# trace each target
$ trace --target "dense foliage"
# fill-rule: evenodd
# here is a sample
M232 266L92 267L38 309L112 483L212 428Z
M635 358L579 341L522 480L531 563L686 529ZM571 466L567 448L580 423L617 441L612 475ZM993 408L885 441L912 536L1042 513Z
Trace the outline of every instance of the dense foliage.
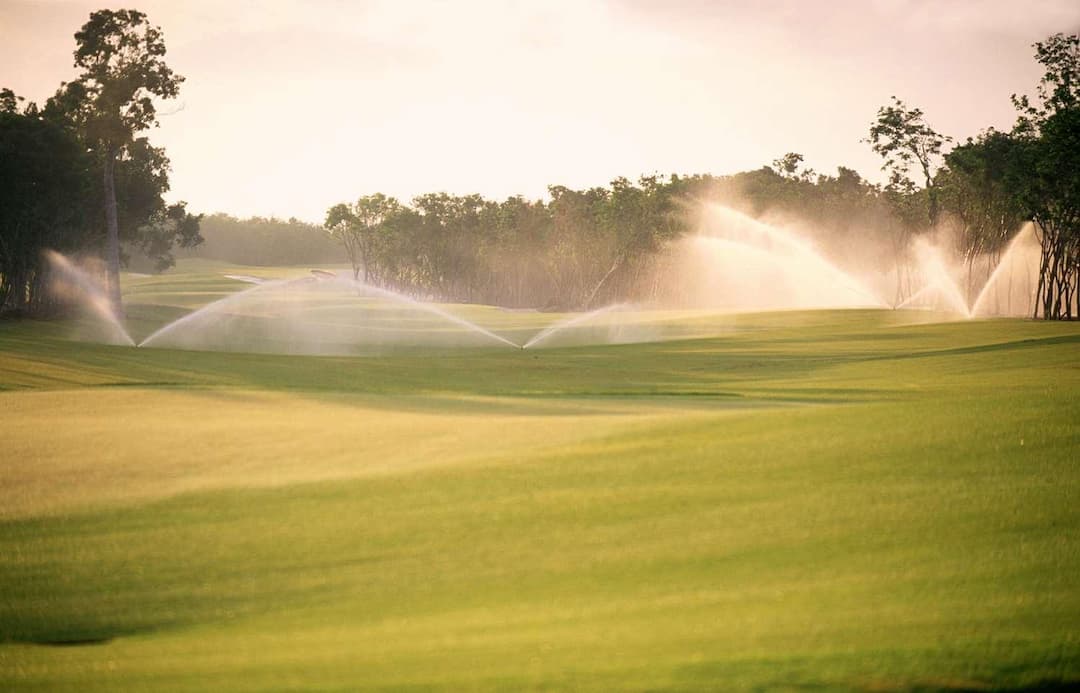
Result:
M20 113L17 99L9 89L0 93L0 307L21 310L36 308L44 298L41 254L47 247L65 251L77 249L78 240L90 234L84 213L89 199L91 162L73 131L58 124L38 117L34 108Z
M158 271L173 265L172 248L199 244L199 216L188 213L185 202L167 204L163 196L169 189L169 160L163 150L135 134L157 122L153 98L174 97L181 81L161 60L165 50L160 30L150 25L143 14L132 10L94 12L76 36L75 66L84 72L73 82L63 84L42 108L21 99L8 89L0 90L0 311L40 311L52 308L53 299L46 290L49 269L41 256L46 247L72 254L104 256L107 282L115 310L119 305L118 273L120 264L135 256Z
M1052 319L1080 318L1080 123L1080 36L1057 34L1035 44L1036 58L1045 69L1034 100L1027 96L1012 96L1020 116L1011 133L988 131L951 151L945 158L946 168L939 177L948 193L950 209L963 221L963 243L969 257L979 251L1000 252L1025 219L1034 221L1042 251L1034 315Z
M364 196L352 204L338 204L329 210L325 227L344 245L358 279L400 291L447 301L492 303L516 307L581 308L613 301L651 298L657 290L654 279L669 243L701 225L691 200L721 198L751 214L780 211L812 222L822 244L842 245L866 241L852 237L867 228L889 230L893 215L882 192L849 169L840 169L836 177L764 168L731 176L644 176L635 182L619 177L609 187L574 190L561 186L550 186L548 202L514 197L501 201L487 200L477 195L455 196L444 193L421 195L407 205L384 195Z

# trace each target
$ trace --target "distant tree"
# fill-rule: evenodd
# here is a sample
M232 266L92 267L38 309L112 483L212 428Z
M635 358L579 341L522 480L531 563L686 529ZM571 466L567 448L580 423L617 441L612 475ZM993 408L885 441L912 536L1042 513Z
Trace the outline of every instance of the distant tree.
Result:
M359 198L353 205L353 213L361 251L363 255L364 277L365 282L377 281L376 274L378 270L376 246L380 243L380 235L384 233L386 221L402 208L397 199L378 193Z
M333 264L347 261L340 244L328 234L323 226L292 219L263 218L259 217L239 218L221 213L199 217L199 234L205 240L197 246L179 247L174 251L178 257L195 257L225 261L236 264L262 266Z
M360 197L353 205L341 204L335 205L328 211L324 226L344 247L353 269L354 279L358 279L362 270L365 284L374 281L377 272L376 247L385 222L400 209L401 205L395 198L379 193Z
M869 137L865 140L884 161L882 169L890 174L890 184L896 192L915 188L910 176L912 168L916 168L922 175L927 202L927 219L930 225L936 224L938 214L938 191L934 182L935 171L940 158L943 145L952 139L937 132L926 123L921 109L907 107L904 102L894 96L891 105L880 107L875 120L870 126Z
M624 273L623 282L631 284L640 277L643 261L663 248L666 243L684 232L686 228L677 215L670 180L662 176L650 175L640 177L636 185L622 176L612 181L611 190L604 203L602 219L615 240L610 266L591 290L584 303L584 307L593 306L604 292L606 287L620 271Z
M542 201L531 201L519 196L515 196L486 208L485 214L489 219L491 231L485 234L485 275L482 279L480 288L487 302L516 306L547 305L555 298L555 290L546 257L550 251L552 224L549 208Z
M337 203L328 210L324 223L324 228L341 244L345 251L353 270L353 276L356 280L364 263L358 234L354 232L356 228L356 220L350 205L343 203Z
M482 258L483 242L480 225L483 211L487 204L480 195L453 196L446 193L430 193L413 198L413 207L419 214L418 234L413 236L419 240L418 267L429 292L453 300L472 301L477 288L475 279L483 266Z
M118 312L122 309L119 284L120 252L120 225L116 185L117 160L135 143L135 134L156 125L158 113L153 100L177 97L183 77L174 73L164 62L166 49L160 28L150 25L145 14L135 10L99 10L91 14L89 20L75 35L77 47L74 53L74 64L82 72L74 83L64 85L53 101L53 109L75 120L98 156L101 165L103 201L106 221L105 250L109 298Z
M804 181L811 181L816 173L810 168L802 169L804 158L802 154L790 152L772 162L772 168L781 176L789 180Z
M597 187L581 191L573 190L563 186L550 186L548 190L552 198L548 208L550 223L549 239L543 261L546 270L553 283L553 293L544 306L554 308L575 307L583 304L591 291L600 281L615 252L615 237L603 223L604 208L610 193L607 189Z
M429 285L426 280L424 268L425 264L422 260L424 243L422 227L423 220L417 211L406 205L402 205L382 221L382 231L377 238L375 246L376 260L379 270L379 282L388 288L408 293L423 293Z
M10 88L0 89L0 113L19 113L19 104L25 99L17 96Z

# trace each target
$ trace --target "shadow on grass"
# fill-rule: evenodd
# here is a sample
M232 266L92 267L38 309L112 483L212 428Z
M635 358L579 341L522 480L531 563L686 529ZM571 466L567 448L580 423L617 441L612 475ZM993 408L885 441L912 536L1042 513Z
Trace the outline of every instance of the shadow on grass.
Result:
M990 684L980 685L970 681L954 684L946 683L890 686L886 685L877 685L865 687L852 686L849 690L845 687L827 683L804 683L800 684L759 686L751 689L757 693L779 690L822 691L851 690L866 693L1063 693L1080 691L1080 679L1074 680L1043 680L1028 684L1018 685L1002 685Z
M104 625L99 626L49 627L18 627L0 637L0 644L17 644L46 647L65 648L85 647L108 644L120 638L146 633L157 628L126 627L120 624Z
M1080 335L1061 335L1050 337L1021 339L997 343L951 348L921 351L905 354L887 354L871 358L866 360L890 360L913 359L932 357L973 354L1034 348L1063 344L1080 343Z
M1076 691L1080 691L1080 679L1076 680L1064 681L1044 680L1029 684L1017 686L1001 686L990 684L983 686L973 686L969 683L954 685L923 685L897 689L897 693L1062 693Z
M109 635L104 637L71 639L49 640L28 641L29 644L52 647L75 647L107 644L115 639Z

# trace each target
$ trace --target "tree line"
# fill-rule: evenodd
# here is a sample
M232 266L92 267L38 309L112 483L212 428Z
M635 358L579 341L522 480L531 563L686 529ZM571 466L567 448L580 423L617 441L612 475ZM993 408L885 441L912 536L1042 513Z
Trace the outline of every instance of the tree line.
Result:
M200 222L200 233L204 241L193 247L179 248L173 252L177 258L197 257L242 265L268 266L338 264L348 260L340 243L326 232L322 226L294 218L284 219L258 217L240 218L224 213L203 215Z
M511 197L500 202L474 195L424 194L407 204L379 192L331 207L324 226L344 247L357 279L436 300L582 309L604 302L648 298L662 253L669 242L695 229L692 215L686 213L686 201L709 197L730 200L753 214L779 210L808 221L825 248L865 243L889 248L897 279L897 303L912 289L904 280L910 269L911 240L947 222L958 228L957 251L972 265L979 258L997 258L1026 221L1034 221L1042 251L1034 316L1063 320L1079 315L1080 229L1080 58L1077 35L1057 34L1035 44L1035 57L1045 70L1034 97L1012 96L1019 120L1008 133L990 129L947 151L951 138L932 129L921 110L896 99L879 110L865 141L881 156L888 182L871 186L853 170L841 166L833 177L803 167L803 156L791 152L759 170L728 176L644 176L634 182L620 177L607 186L578 190L552 185L547 201Z
M854 232L858 224L884 229L892 217L878 190L850 169L841 169L836 176L817 176L812 182L767 167L730 176L696 175L648 175L634 181L619 177L608 186L577 190L551 185L547 201L511 197L498 202L475 195L426 194L414 198L409 206L382 194L367 195L350 204L338 204L329 209L324 226L343 244L357 280L440 301L490 303L512 307L582 309L617 301L649 299L659 290L655 282L667 246L676 239L695 230L697 222L687 203L692 200L718 198L736 200L750 215L781 208L812 220L836 239Z
M71 254L92 254L104 258L107 291L115 312L120 312L119 267L134 253L150 259L159 270L173 265L172 248L199 244L199 217L188 212L185 203L166 204L163 196L169 189L169 160L162 148L153 146L141 133L157 124L156 100L175 98L183 79L164 64L165 46L160 29L149 24L145 14L134 10L95 11L75 36L74 65L82 71L74 81L62 84L41 108L6 89L0 89L0 312L46 311L52 307L48 283L50 270L41 253L48 248Z
M806 221L818 245L834 256L860 246L888 253L875 263L895 266L898 302L912 288L905 281L912 239L948 223L957 229L957 251L972 267L979 258L999 256L1026 221L1034 222L1041 249L1035 316L1069 319L1080 314L1080 53L1077 35L1057 34L1035 44L1035 58L1045 71L1032 96L1012 96L1019 118L1010 131L988 130L959 144L930 127L922 111L895 98L877 112L865 140L882 158L888 182L876 186L845 166L830 176L805 167L802 156L791 152L759 170L730 175L649 175L585 189L551 185L544 201L515 196L497 202L478 195L423 194L406 203L377 192L328 209L322 229L304 222L192 215L183 203L167 204L169 159L143 135L158 119L155 103L175 97L184 79L165 64L162 32L136 10L96 11L75 36L74 63L82 72L40 107L0 89L0 311L42 310L50 307L42 249L103 257L111 300L119 311L119 267L133 257L160 270L173 264L175 251L247 264L319 264L347 258L356 279L428 299L525 307L579 309L617 301L646 299L658 293L657 273L672 242L696 229L693 200L722 199L754 216L777 211ZM203 239L202 228L210 239L204 249L192 251Z

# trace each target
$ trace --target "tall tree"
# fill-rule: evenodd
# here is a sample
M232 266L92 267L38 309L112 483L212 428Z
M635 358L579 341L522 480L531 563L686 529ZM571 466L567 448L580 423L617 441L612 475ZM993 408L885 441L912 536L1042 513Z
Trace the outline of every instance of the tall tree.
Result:
M135 134L157 125L157 110L153 100L177 97L183 77L173 72L164 61L166 49L160 28L150 25L145 14L135 10L99 10L91 14L89 20L75 35L74 64L83 71L75 82L62 88L60 98L67 97L69 109L78 120L101 162L103 199L106 225L105 259L107 268L109 297L117 314L122 310L119 284L120 250L119 216L116 191L116 165L118 158L135 140Z
M883 159L882 169L889 173L891 185L898 189L910 188L911 170L915 167L923 177L927 199L927 219L931 226L936 223L938 215L938 191L934 182L935 171L940 159L943 145L952 139L937 132L926 123L922 110L918 108L908 108L904 102L893 95L892 104L879 108L875 121L871 124L869 136L866 140Z
M1033 44L1036 59L1043 67L1045 71L1036 88L1036 99L1023 95L1012 94L1011 99L1019 114L1016 130L1022 132L1037 132L1050 117L1059 112L1073 110L1080 107L1080 35L1057 33L1040 42Z
M1019 112L1019 118L1013 134L1022 142L1013 171L1013 188L1023 208L1035 222L1042 250L1036 313L1040 310L1045 319L1067 319L1080 312L1080 164L1080 35L1055 34L1034 45L1036 59L1046 70L1036 89L1036 99L1013 95L1013 101Z

